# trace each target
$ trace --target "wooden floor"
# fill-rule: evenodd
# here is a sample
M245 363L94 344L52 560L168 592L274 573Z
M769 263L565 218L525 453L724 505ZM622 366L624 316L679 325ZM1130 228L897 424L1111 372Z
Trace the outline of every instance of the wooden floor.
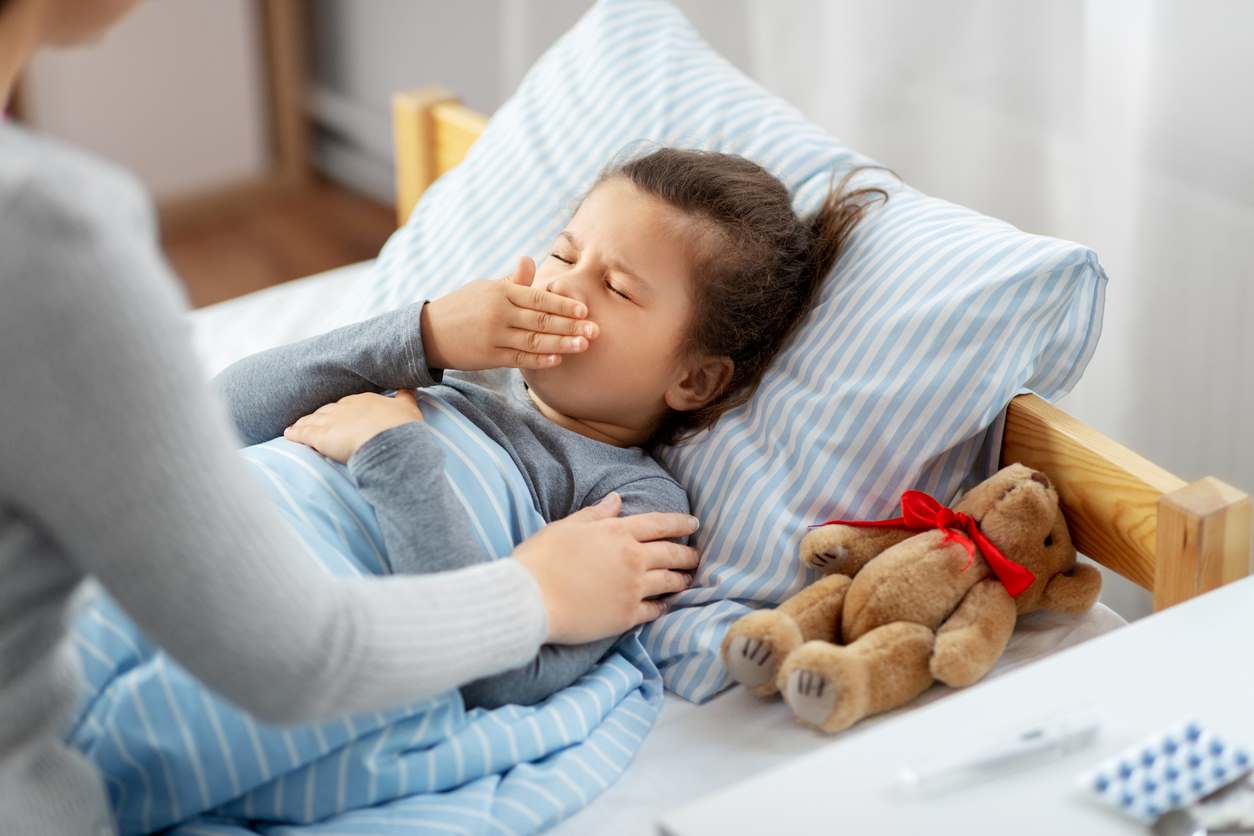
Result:
M190 304L197 308L275 284L376 256L395 226L394 210L333 185L320 183L298 189L268 190L191 212L163 212L163 245L168 259L186 286Z

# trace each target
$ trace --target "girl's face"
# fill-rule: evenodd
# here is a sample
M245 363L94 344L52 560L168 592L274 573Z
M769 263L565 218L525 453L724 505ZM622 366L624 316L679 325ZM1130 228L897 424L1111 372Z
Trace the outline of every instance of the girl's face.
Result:
M583 353L565 354L557 367L522 371L534 395L559 413L585 423L626 431L608 433L630 444L641 444L668 409L694 409L717 394L718 381L709 379L711 361L680 356L692 313L693 266L691 262L691 221L676 209L636 188L629 180L617 176L601 183L590 193L540 264L533 284L584 303L600 332ZM713 361L720 368L731 361Z

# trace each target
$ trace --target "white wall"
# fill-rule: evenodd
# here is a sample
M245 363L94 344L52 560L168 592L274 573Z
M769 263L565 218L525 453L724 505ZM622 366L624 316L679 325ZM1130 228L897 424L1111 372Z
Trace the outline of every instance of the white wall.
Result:
M318 163L337 179L387 202L393 200L389 99L393 92L430 85L443 85L470 107L489 115L507 99L532 63L592 5L586 0L464 0L452 4L435 0L314 0L313 9L315 90L312 99L315 114L324 127L316 142ZM678 4L722 53L743 66L750 59L746 4L720 0L682 0Z
M95 44L57 52L39 53L24 79L25 100L34 126L104 155L136 171L158 198L184 195L254 177L267 170L270 158L265 120L266 95L257 4L249 0L162 0L144 3Z

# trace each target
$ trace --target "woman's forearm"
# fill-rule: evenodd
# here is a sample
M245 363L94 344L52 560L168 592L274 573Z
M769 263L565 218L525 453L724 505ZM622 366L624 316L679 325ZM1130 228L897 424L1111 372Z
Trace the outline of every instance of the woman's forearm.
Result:
M260 443L277 437L296 419L349 394L433 386L442 379L442 370L429 368L421 332L421 311L424 303L416 303L362 322L352 324L301 341L254 354L227 367L214 380L214 386L227 409L238 434L246 444Z

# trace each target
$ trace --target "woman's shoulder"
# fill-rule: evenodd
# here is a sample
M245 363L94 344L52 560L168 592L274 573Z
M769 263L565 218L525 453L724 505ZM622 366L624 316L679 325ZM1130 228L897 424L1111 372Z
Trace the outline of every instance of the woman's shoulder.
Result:
M94 235L102 231L116 232L119 227L128 227L145 235L155 235L155 221L152 208L144 190L134 176L117 166L53 138L30 131L17 125L0 123L0 200L6 227L12 235L22 235L28 244L31 237L57 236L61 244L76 233Z

